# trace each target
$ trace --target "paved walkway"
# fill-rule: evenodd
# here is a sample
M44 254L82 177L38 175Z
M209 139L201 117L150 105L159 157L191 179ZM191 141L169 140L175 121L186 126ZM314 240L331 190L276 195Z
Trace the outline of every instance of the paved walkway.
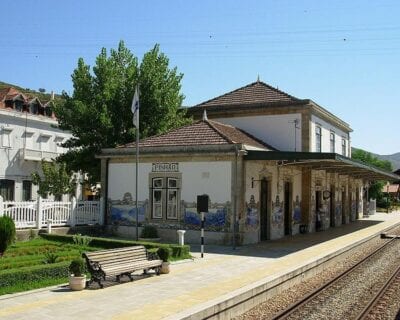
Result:
M78 292L72 292L62 287L43 289L31 292L0 297L0 319L28 319L32 320L61 319L75 319L84 317L88 319L178 319L204 308L257 284L283 275L299 266L316 260L339 249L376 234L392 225L400 223L400 212L389 214L377 214L350 224L322 232L295 236L276 241L270 241L255 245L238 247L235 251L231 247L207 246L205 258L201 259L197 247L193 246L194 261L172 265L170 275L152 276L139 276L137 281L120 284L109 283L105 289L101 290L94 284L94 288Z

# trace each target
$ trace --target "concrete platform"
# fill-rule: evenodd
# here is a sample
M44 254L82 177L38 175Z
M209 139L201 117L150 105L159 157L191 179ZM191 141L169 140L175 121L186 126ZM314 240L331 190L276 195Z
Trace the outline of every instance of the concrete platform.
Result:
M295 277L357 244L365 239L374 237L394 225L400 224L400 211L389 214L377 214L353 223L318 233L299 235L276 241L270 241L255 245L239 247L235 250L229 247L207 246L204 260L199 257L198 248L194 247L192 251L195 258L191 261L172 265L170 275L144 277L139 275L137 281L120 284L109 283L105 289L97 289L96 285L91 289L73 293L64 287L48 288L25 293L6 296L0 296L0 319L75 319L80 317L102 319L202 319L222 310L221 317L231 318L235 313L257 302L270 289L282 282ZM242 304L236 305L244 301L244 308ZM233 310L228 308L234 306Z

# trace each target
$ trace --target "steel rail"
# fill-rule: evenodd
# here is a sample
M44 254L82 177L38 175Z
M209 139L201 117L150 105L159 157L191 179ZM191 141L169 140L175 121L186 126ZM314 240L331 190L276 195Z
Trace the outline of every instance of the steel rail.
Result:
M390 239L381 246L376 249L357 263L337 276L332 279L328 281L318 288L317 288L308 294L298 301L292 304L285 309L280 312L273 317L272 320L284 319L287 318L306 304L310 301L317 297L319 293L328 288L352 272L357 268L377 254L391 243L397 239L395 238Z
M400 265L399 265L389 278L382 286L375 296L371 298L368 304L359 314L355 319L356 320L367 319L369 315L369 314L378 304L381 299L385 294L388 289L391 285L391 284L395 282L397 277L399 276L400 270Z

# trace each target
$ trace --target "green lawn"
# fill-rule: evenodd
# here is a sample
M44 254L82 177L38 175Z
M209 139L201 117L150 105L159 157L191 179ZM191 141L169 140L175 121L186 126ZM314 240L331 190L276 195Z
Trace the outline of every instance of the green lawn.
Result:
M81 246L38 238L33 240L22 242L18 242L9 247L4 255L0 260L0 295L9 293L13 293L64 283L68 281L68 273L67 269L70 261L80 256L82 251L92 251L102 249L88 246ZM50 268L55 267L62 271L52 273L39 271L42 266ZM11 278L19 278L19 280L12 281Z
M145 245L148 250L155 252L160 247L169 247L172 253L169 260L174 261L184 259L190 257L190 250L189 246L182 246L165 244L145 243L99 238L91 238L91 244L85 246L75 244L72 236L44 235L35 239L23 242L18 242L9 247L2 258L0 258L0 295L25 291L68 282L68 266L73 259L80 257L82 252L113 248L123 247L141 244Z

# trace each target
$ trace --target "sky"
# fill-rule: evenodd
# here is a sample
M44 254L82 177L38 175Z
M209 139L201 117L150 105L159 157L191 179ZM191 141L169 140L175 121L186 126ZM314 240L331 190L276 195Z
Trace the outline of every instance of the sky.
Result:
M191 106L256 81L258 77L263 81L298 98L311 99L348 123L354 131L351 135L352 145L378 154L390 154L400 152L399 116L400 86L400 0L363 1L247 0L218 0L147 1L125 0L112 1L96 0L73 0L65 1L43 0L2 0L2 17L0 21L0 80L31 89L45 88L49 92L72 91L71 75L80 56L92 66L102 47L109 49L116 48L120 40L124 40L126 45L139 59L157 43L170 60L170 66L183 73L182 92L185 96L183 106Z

